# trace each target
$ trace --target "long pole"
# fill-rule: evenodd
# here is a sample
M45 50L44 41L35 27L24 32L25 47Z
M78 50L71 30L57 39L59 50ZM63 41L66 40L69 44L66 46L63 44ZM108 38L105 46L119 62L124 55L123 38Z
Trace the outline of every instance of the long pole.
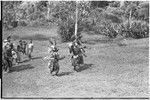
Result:
M78 18L78 0L76 0L76 16L75 29L75 37L77 37L77 28L78 24L77 26Z

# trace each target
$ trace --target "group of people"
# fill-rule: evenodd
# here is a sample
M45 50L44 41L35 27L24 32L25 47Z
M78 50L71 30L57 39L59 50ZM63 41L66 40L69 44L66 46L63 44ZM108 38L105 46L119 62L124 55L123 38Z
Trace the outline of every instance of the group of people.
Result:
M25 42L27 41L20 40L17 46L12 42L11 37L12 36L8 36L7 39L6 38L3 42L3 46L2 59L2 64L4 71L5 71L9 72L11 67L13 66L13 62L15 61L15 64L19 64L21 61L21 53L28 56L30 61L31 59L31 54L33 51L33 44L31 39L29 43Z
M15 64L19 64L21 61L21 53L28 56L29 60L32 60L31 54L33 51L33 44L31 39L29 43L25 42L27 41L20 40L17 46L12 43L10 35L5 41L4 39L3 46L3 60L2 65L3 63L3 68L4 70L9 72L11 67L13 66L13 62L15 61ZM86 57L84 48L81 43L80 38L76 38L70 43L69 44L69 52L71 55L71 62L73 67L75 71L78 71L78 67L83 64L84 64L83 56L85 56ZM53 41L50 40L49 43L52 44L48 47L48 51L49 55L42 60L48 60L48 68L50 69L50 73L53 75L58 75L59 69L59 61L65 58L65 56L60 56L59 52L58 54L59 49L58 48L55 40Z
M75 71L78 71L78 69L80 66L81 65L85 64L84 63L83 56L85 56L86 57L84 48L86 47L83 47L81 42L79 38L75 38L75 40L70 43L69 44L69 52L71 55L71 62L73 67ZM52 42L53 41L50 41L51 45L48 49L49 56L45 57L44 59L45 61L45 59L48 60L48 66L50 70L50 72L52 75L56 75L57 77L59 70L59 66L60 68L59 64L59 60L61 60L65 58L65 56L62 56L62 58L58 52L59 50L56 45L56 41Z

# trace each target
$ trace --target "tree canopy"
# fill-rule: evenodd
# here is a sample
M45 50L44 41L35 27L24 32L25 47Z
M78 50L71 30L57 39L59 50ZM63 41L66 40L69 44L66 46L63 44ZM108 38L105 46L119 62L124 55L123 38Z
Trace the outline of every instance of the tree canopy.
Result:
M128 23L133 32L135 30L130 26L132 26L130 22L141 23L142 26L145 22L149 24L149 2L139 1L80 1L78 4L78 32L80 32L84 30L91 31L95 31L95 33L107 35L107 36L114 37L122 33L121 29L123 25L127 25L123 23ZM75 20L75 12L76 6L77 6L75 1L3 1L2 5L3 13L3 20L2 22L5 29L14 28L19 25L24 26L31 25L29 26L48 25L51 23L57 24L58 28L59 26L59 30L58 32L63 39L61 40L65 41L70 40L70 37L74 34ZM110 35L114 30L115 34ZM147 31L148 32L149 31L149 27ZM123 26L126 27L128 26Z

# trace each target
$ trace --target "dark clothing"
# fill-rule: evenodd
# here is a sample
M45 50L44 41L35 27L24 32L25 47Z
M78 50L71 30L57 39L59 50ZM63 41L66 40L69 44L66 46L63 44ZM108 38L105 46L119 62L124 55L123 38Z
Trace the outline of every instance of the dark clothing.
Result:
M21 52L21 46L19 45L17 45L17 51Z
M24 41L19 41L19 45L17 47L17 51L22 52L24 54L26 54L26 47L27 43Z
M50 71L51 73L55 71L57 74L59 70L59 65L57 60L55 59L53 60L51 60L49 68L50 68Z
M80 55L76 58L75 59L73 55L71 59L72 65L73 66L77 66L79 64L83 64L84 62L83 57L84 56Z
M72 58L71 56L72 66L76 66L80 64L83 64L84 62L81 48L77 46L72 45L72 47L70 49L70 53L74 53L73 54Z
M10 48L13 49L14 47L13 43L10 43Z
M54 71L56 76L59 71L59 65L58 61L62 58L60 58L58 53L57 52L53 52L51 56L51 58L54 58L52 59L51 59L49 65L48 63L50 71L51 75L52 73L52 71L53 73Z
M75 47L73 44L70 49L70 53L73 53L73 55L77 55L82 53L80 48L79 47Z
M24 42L22 47L23 49L23 54L26 54L26 46L27 44L28 43Z
M4 51L4 57L7 58L11 58L12 56L12 50L10 49L6 49L6 51Z
M82 45L82 41L80 39L76 39L75 41L78 45Z
M6 49L3 54L4 58L3 56L3 63L5 70L5 72L7 68L11 68L12 66L12 53L11 49Z
M6 67L11 68L12 66L12 62L11 58L7 58L5 59L7 63L6 66Z

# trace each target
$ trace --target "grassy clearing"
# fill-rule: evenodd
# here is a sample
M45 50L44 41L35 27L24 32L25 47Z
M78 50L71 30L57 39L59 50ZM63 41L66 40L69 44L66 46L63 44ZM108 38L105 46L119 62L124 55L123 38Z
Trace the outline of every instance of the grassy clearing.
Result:
M18 27L12 30L4 31L3 32L3 39L7 37L7 36L12 34L12 37L14 40L19 39L30 40L28 39L39 40L46 40L52 37L57 37L57 27L55 26L51 27L37 27L39 28L31 27Z
M88 57L85 58L85 66L80 67L80 72L76 73L73 71L73 67L71 65L69 53L68 48L66 43L58 44L59 49L59 53L66 56L65 60L60 61L60 70L59 77L51 76L47 67L47 62L43 62L41 58L48 55L47 51L48 41L34 41L35 47L33 54L34 59L30 62L26 61L27 57L23 55L23 59L25 62L17 66L14 66L12 72L7 74L7 73L3 75L3 96L6 97L65 97L79 97L83 98L88 97L149 97L148 83L149 77L148 78L149 68L148 69L149 63L148 61L149 57L148 55L149 51L149 45L148 47L149 42L148 38L136 40L128 39L127 42L127 46L118 46L115 41L108 39L99 35L90 35L84 34L83 40L88 48L86 49L86 53ZM38 31L38 34L44 32L44 28ZM23 33L27 33L30 29L26 29ZM20 31L14 30L19 35ZM52 36L55 36L54 32ZM32 36L32 34L29 35Z

